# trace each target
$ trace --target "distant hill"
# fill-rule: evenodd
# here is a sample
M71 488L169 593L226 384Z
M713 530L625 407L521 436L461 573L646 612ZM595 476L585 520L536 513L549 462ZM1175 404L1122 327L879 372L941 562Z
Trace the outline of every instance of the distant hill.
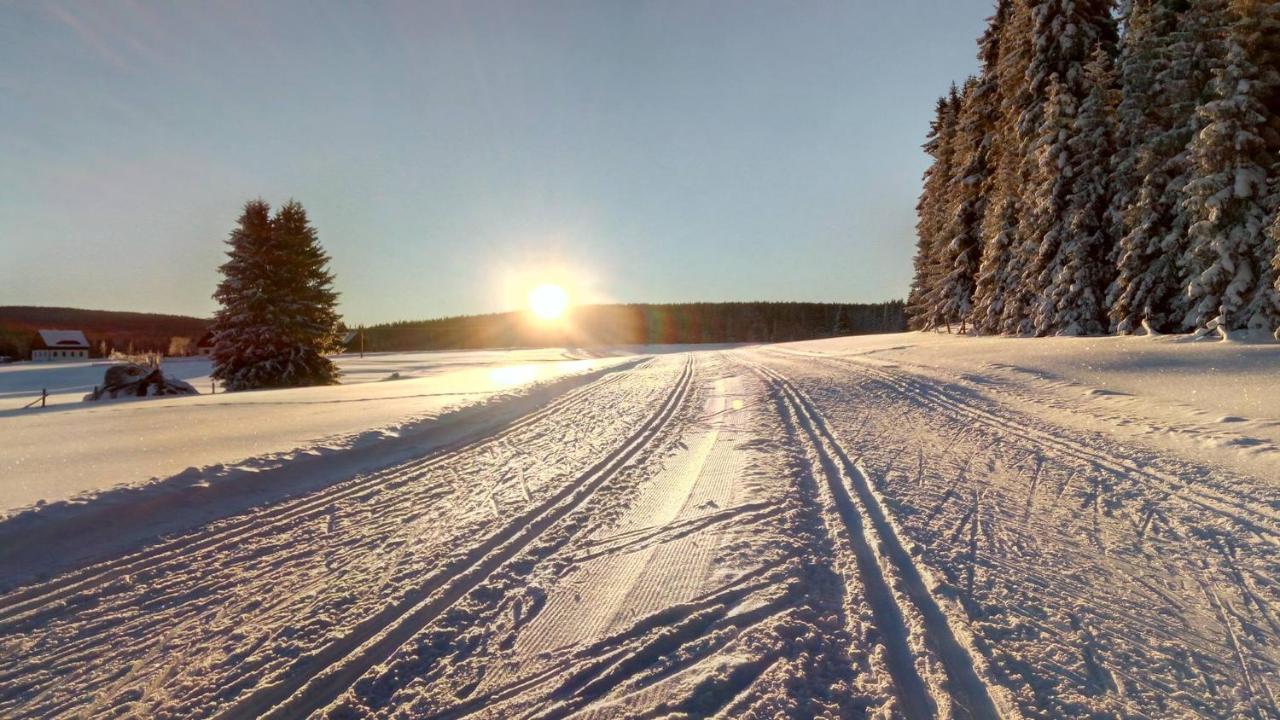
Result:
M586 347L608 345L776 342L837 336L904 331L906 327L903 303L897 300L881 303L841 304L834 303L754 302L589 305L574 308L562 327L531 322L525 313L513 312L378 324L365 328L365 351L384 351L563 346ZM73 329L85 331L96 357L107 351L165 352L175 336L196 342L206 331L210 320L186 316L48 307L0 306L0 355L27 358L31 339L36 329ZM349 348L358 349L358 339Z
M98 356L104 343L108 352L114 349L125 351L131 347L136 352L153 351L163 352L168 349L172 338L183 337L196 341L205 333L209 320L186 316L67 308L20 306L0 306L0 354L26 358L32 334L38 329L71 329L84 331L92 346L92 355Z
M904 331L907 327L901 300L882 303L852 304L782 302L757 302L591 305L574 308L562 327L552 328L532 321L523 313L501 313L374 325L365 329L364 349L368 351L399 351L506 347L532 347L558 345L585 347L604 345L775 342L837 336Z

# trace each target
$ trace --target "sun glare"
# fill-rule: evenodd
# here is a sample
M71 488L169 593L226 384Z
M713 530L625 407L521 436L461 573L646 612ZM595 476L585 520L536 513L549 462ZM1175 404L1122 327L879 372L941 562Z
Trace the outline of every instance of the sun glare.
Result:
M538 317L547 320L560 318L568 308L569 302L569 296L562 287L554 284L542 284L533 289L529 294L528 301L530 310Z

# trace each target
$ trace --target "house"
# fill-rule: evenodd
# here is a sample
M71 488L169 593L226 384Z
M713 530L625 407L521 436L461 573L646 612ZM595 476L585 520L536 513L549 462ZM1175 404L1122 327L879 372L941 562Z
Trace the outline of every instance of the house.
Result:
M201 337L196 344L196 351L199 356L207 357L212 355L214 344L213 332L209 330Z
M90 345L82 331L74 330L38 330L31 344L31 360L37 362L44 362L78 360L84 360L89 358Z

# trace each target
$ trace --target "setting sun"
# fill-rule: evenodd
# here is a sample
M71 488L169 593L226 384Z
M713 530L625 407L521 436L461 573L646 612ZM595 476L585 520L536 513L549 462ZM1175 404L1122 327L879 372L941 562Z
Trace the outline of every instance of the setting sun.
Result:
M569 297L565 290L558 285L548 283L537 286L529 293L528 302L530 310L538 317L548 320L557 319L563 315L569 304Z

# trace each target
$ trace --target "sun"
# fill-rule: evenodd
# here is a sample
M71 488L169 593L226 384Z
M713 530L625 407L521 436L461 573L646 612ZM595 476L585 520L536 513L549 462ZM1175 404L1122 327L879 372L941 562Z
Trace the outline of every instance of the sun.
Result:
M545 320L553 320L561 317L569 306L569 296L563 288L555 284L545 283L534 288L528 295L528 302L530 310L537 316Z

